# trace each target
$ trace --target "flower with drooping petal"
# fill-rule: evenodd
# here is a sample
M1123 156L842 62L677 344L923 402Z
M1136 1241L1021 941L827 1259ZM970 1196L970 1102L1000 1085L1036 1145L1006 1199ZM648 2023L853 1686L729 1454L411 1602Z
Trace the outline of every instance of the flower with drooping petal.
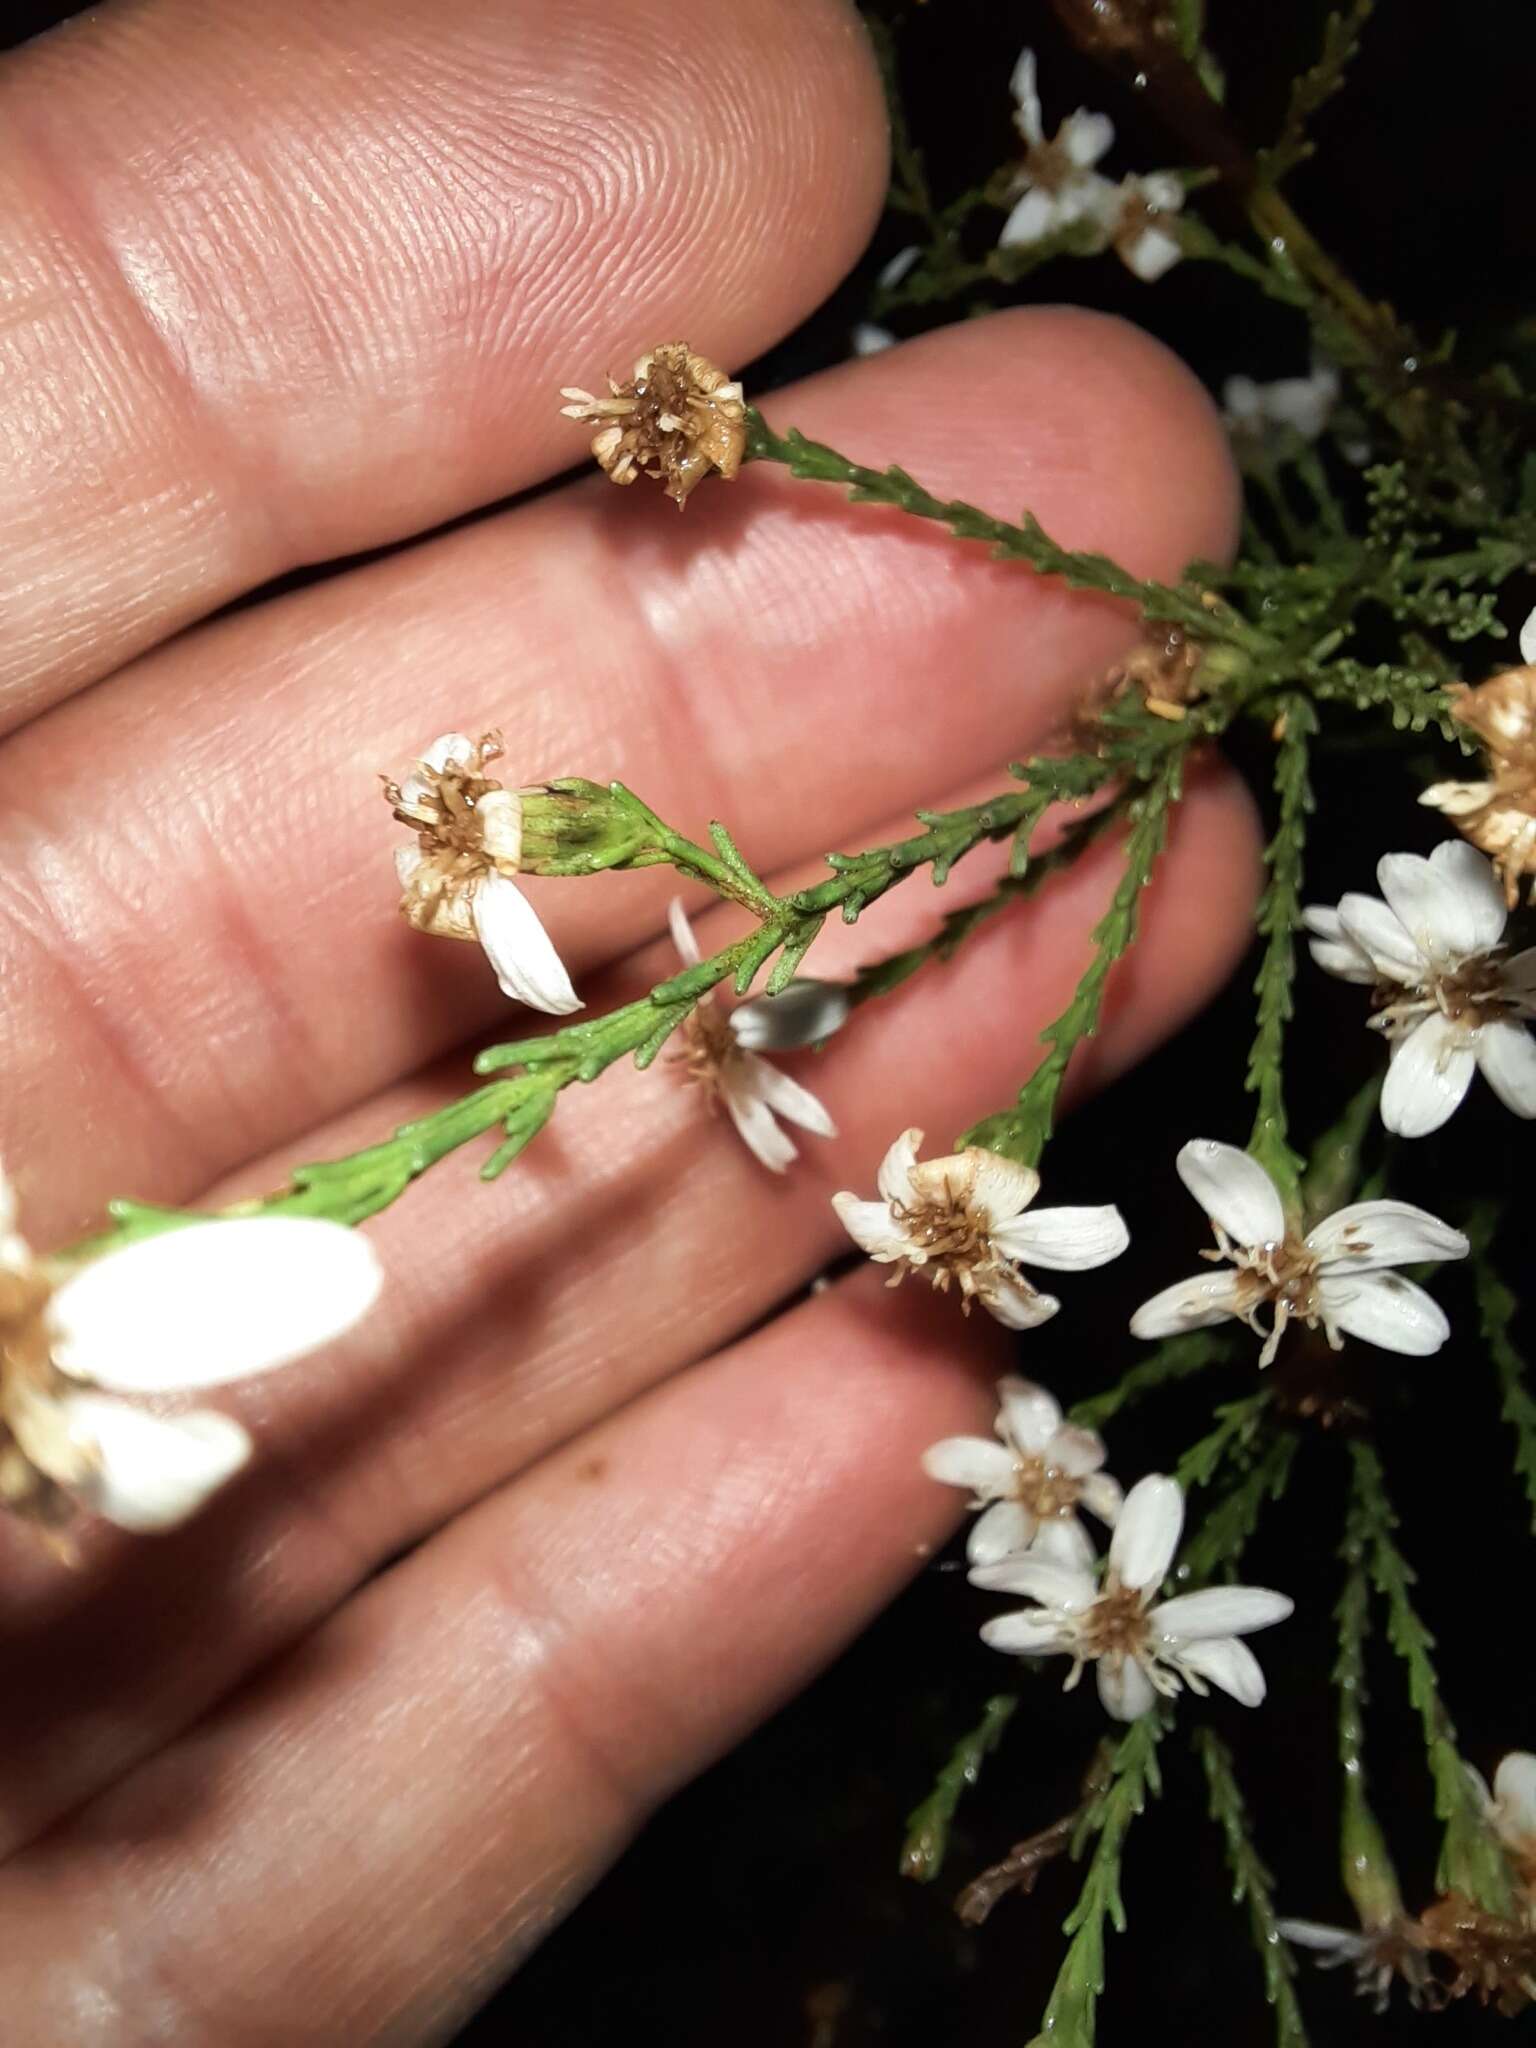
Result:
M688 1075L723 1104L738 1133L757 1159L772 1171L781 1174L798 1155L797 1147L778 1121L782 1118L820 1137L836 1137L836 1126L817 1097L765 1059L748 1042L755 1038L767 1043L769 1030L759 1010L737 1035L733 1016L724 1014L712 990L699 1000L681 1028ZM700 964L701 952L680 901L673 899L668 912L673 941L685 967ZM824 1021L823 1037L837 1026L831 1019L837 1004L819 999L804 1003L796 998L787 1014L804 1026L807 1021Z
M1329 363L1315 363L1309 376L1283 378L1262 384L1242 374L1227 379L1223 386L1223 417L1230 433L1239 441L1266 441L1277 429L1309 442L1320 438L1339 395L1340 381L1337 369Z
M1186 186L1175 172L1157 171L1126 178L1117 189L1110 240L1126 266L1143 282L1157 282L1183 257L1183 245L1168 220L1183 207Z
M878 1173L878 1199L866 1200L846 1191L833 1196L834 1207L853 1240L876 1262L896 1265L891 1285L917 1271L940 1291L957 1285L967 1312L974 1298L1007 1327L1023 1330L1037 1326L1058 1312L1059 1301L1032 1288L1018 1268L1021 1261L1055 1270L1083 1270L1103 1264L1123 1253L1130 1239L1122 1218L1114 1206L1053 1208L1024 1215L1040 1187L1034 1170L981 1147L919 1164L923 1132L909 1128L890 1146Z
M609 375L609 396L600 398L578 387L563 387L563 416L599 424L590 452L613 483L628 486L642 473L663 482L667 494L680 508L711 469L728 481L737 475L746 449L746 408L743 386L684 343L667 343L650 350L636 362L631 379L621 384Z
M1000 248L1030 247L1084 218L1106 224L1116 207L1116 187L1092 168L1114 143L1114 127L1108 116L1081 108L1064 119L1052 139L1045 136L1034 52L1026 47L1016 64L1010 85L1016 102L1015 123L1026 145L1026 155L1009 191L1017 199L999 236Z
M753 1053L797 1050L822 1043L842 1027L851 1012L850 993L845 985L807 977L793 979L779 994L750 998L731 1009L728 1021L738 1044Z
M1155 1597L1172 1564L1182 1530L1185 1504L1177 1481L1156 1473L1139 1480L1126 1496L1112 1536L1102 1584L1088 1570L1031 1554L972 1569L971 1582L985 1589L1024 1595L1037 1605L984 1623L981 1638L995 1649L1021 1656L1063 1654L1073 1658L1065 1689L1075 1686L1086 1664L1094 1663L1101 1702L1114 1719L1132 1721L1186 1686L1202 1696L1212 1684L1246 1706L1260 1705L1267 1689L1260 1665L1239 1637L1282 1621L1294 1610L1290 1597L1273 1590L1232 1585L1209 1588L1158 1602Z
M1517 1751L1506 1754L1496 1770L1492 1791L1479 1773L1469 1766L1468 1773L1488 1822L1510 1856L1528 1892L1536 1893L1536 1754Z
M1475 1071L1480 1071L1502 1103L1520 1117L1536 1117L1536 1044L1525 1022L1536 1014L1536 948L1505 959L1500 946L1508 911L1490 863L1469 844L1448 840L1426 858L1409 854L1385 855L1376 870L1385 901L1362 894L1346 894L1335 908L1313 907L1304 912L1314 960L1332 975L1375 987L1376 1011L1370 1022L1390 1039L1390 1064L1380 1105L1386 1127L1405 1138L1425 1135L1443 1125L1463 1100Z
M1371 1999L1374 2012L1385 2013L1392 1981L1400 1977L1406 1985L1411 2005L1422 2005L1430 1979L1426 1955L1427 1944L1416 1922L1402 1916L1379 1927L1352 1930L1292 1917L1277 1921L1278 1931L1285 1940L1316 1953L1319 1968L1350 1967L1355 1974L1357 1994Z
M1011 1375L998 1384L1000 1407L995 1424L997 1441L978 1437L950 1437L932 1445L923 1455L923 1468L934 1480L968 1489L979 1515L968 1536L967 1557L974 1566L994 1563L1012 1555L1028 1553L1045 1556L1076 1569L1092 1569L1096 1552L1077 1510L1085 1508L1108 1526L1114 1524L1123 1499L1118 1484L1102 1469L1106 1448L1097 1433L1066 1423L1058 1404L1045 1388Z
M79 1505L129 1530L161 1529L183 1521L247 1462L252 1443L238 1421L210 1409L162 1415L115 1396L177 1393L218 1385L275 1368L326 1345L358 1321L376 1299L382 1277L372 1247L358 1232L322 1220L274 1215L200 1221L161 1232L62 1273L37 1260L14 1228L14 1198L0 1173L0 1505L47 1528L59 1527Z
M1452 715L1478 737L1485 755L1485 777L1480 780L1447 780L1423 790L1419 802L1443 811L1470 842L1491 858L1504 887L1506 907L1515 908L1523 879L1531 877L1530 898L1536 902L1536 612L1531 613L1519 636L1523 663L1474 687L1457 686L1450 690Z
M1392 1269L1401 1264L1466 1257L1470 1247L1466 1237L1418 1207L1390 1199L1346 1205L1302 1237L1270 1176L1256 1161L1233 1145L1198 1139L1180 1149L1177 1172L1212 1221L1218 1249L1206 1257L1231 1263L1231 1268L1193 1276L1164 1290L1142 1305L1130 1321L1133 1335L1151 1340L1237 1318L1265 1337L1259 1365L1269 1365L1291 1320L1322 1329L1335 1350L1350 1336L1399 1353L1423 1357L1438 1350L1450 1333L1444 1313L1424 1291ZM1272 1312L1268 1332L1257 1318L1267 1304Z
M435 739L403 782L385 781L384 795L398 821L416 832L415 844L397 849L396 866L403 893L400 911L414 928L434 935L480 943L506 996L550 1014L567 1015L583 1006L537 913L511 877L519 872L523 846L523 798L485 773L502 751L499 735L491 734L476 742L457 732Z

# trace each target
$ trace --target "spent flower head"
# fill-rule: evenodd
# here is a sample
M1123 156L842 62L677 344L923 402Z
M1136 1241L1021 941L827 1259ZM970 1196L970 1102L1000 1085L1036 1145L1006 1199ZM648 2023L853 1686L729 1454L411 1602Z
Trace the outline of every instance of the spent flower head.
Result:
M1114 1206L1052 1208L1025 1214L1039 1189L1039 1175L1031 1168L979 1147L927 1162L916 1159L924 1134L916 1128L903 1132L887 1151L877 1176L878 1198L869 1201L847 1191L833 1195L834 1207L851 1237L875 1262L895 1265L892 1286L914 1271L940 1291L956 1285L967 1312L975 1299L1007 1327L1023 1330L1042 1324L1059 1310L1059 1301L1032 1288L1019 1269L1019 1261L1058 1270L1083 1270L1101 1265L1123 1253L1130 1239L1122 1218Z
M985 1589L1023 1595L1037 1604L983 1624L982 1639L995 1649L1021 1656L1061 1654L1073 1659L1065 1688L1074 1687L1087 1664L1094 1663L1101 1704L1116 1719L1130 1721L1151 1710L1159 1695L1172 1697L1185 1686L1202 1695L1212 1684L1248 1707L1262 1703L1266 1688L1262 1669L1240 1637L1289 1617L1295 1603L1282 1592L1236 1585L1213 1587L1159 1602L1155 1597L1173 1562L1182 1531L1185 1504L1177 1482L1156 1473L1139 1480L1126 1496L1114 1529L1102 1583L1087 1569L1031 1554L973 1568L971 1582Z
M549 1014L565 1015L582 1007L558 954L535 910L511 878L525 868L526 795L508 789L486 771L503 751L499 735L489 734L476 741L461 733L448 733L435 740L403 782L385 781L384 795L398 821L414 830L416 843L398 848L394 860L402 889L401 912L416 930L480 944L505 995Z
M329 1342L361 1319L376 1298L382 1278L370 1243L354 1230L316 1219L276 1216L201 1221L170 1229L67 1270L35 1256L16 1228L15 1194L0 1171L0 1506L52 1530L82 1507L132 1531L165 1528L185 1519L247 1462L252 1443L238 1421L210 1409L161 1414L116 1396L174 1394L218 1385L276 1368Z
M1443 1126L1464 1098L1475 1072L1480 1071L1504 1105L1523 1118L1536 1117L1536 1045L1526 1023L1536 1012L1536 948L1506 959L1501 943L1508 910L1490 863L1470 845L1448 840L1426 858L1410 854L1385 855L1377 869L1383 899L1348 893L1336 907L1312 907L1305 912L1314 961L1335 976L1373 987L1375 1011L1370 1023L1390 1039L1390 1062L1380 1109L1386 1127L1402 1137L1420 1137Z
M979 1514L968 1535L967 1557L974 1566L994 1563L1014 1554L1035 1553L1081 1570L1093 1567L1094 1545L1078 1514L1084 1508L1105 1524L1114 1525L1123 1499L1119 1485L1102 1469L1106 1450L1098 1434L1065 1422L1059 1404L1045 1388L1011 1375L998 1383L999 1409L994 1426L997 1440L969 1436L941 1439L923 1455L923 1469L937 1481L967 1489Z
M729 481L737 475L746 450L746 406L742 385L683 342L661 344L638 359L630 379L622 383L609 376L609 396L596 396L578 387L563 387L564 416L598 424L590 452L613 483L628 486L642 473L660 481L679 508L711 469Z
M1536 614L1528 616L1521 634L1522 664L1474 687L1457 686L1450 692L1452 715L1478 739L1483 749L1485 774L1481 779L1455 779L1439 782L1422 791L1420 802L1444 812L1469 841L1490 857L1503 886L1507 908L1515 908L1523 881L1529 880L1532 899L1536 901Z
M1321 1329L1336 1350L1348 1335L1403 1354L1427 1355L1441 1348L1450 1331L1442 1311L1424 1291L1392 1269L1399 1265L1466 1256L1470 1248L1466 1237L1420 1208L1392 1199L1348 1204L1303 1235L1267 1172L1244 1151L1219 1141L1197 1140L1184 1145L1177 1157L1177 1173L1210 1218L1218 1246L1204 1256L1220 1263L1222 1269L1181 1280L1144 1303L1130 1321L1133 1335L1151 1340L1237 1318L1265 1338L1259 1364L1270 1364L1290 1321ZM1267 1331L1259 1316L1266 1308L1271 1316Z

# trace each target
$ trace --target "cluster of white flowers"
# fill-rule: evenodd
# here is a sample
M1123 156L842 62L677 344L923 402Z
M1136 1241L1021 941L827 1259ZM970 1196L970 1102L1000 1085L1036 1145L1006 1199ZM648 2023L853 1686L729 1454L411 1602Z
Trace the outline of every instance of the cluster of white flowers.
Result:
M1016 63L1011 82L1017 128L1025 144L1025 159L1012 184L1015 202L999 236L1000 248L1032 247L1080 223L1090 223L1139 279L1153 283L1177 263L1184 251L1170 220L1182 208L1186 188L1177 173L1160 171L1113 181L1094 168L1113 145L1115 130L1109 116L1080 108L1062 121L1053 137L1045 134L1034 52L1026 47Z
M1279 1591L1232 1585L1157 1599L1173 1564L1182 1531L1185 1504L1177 1482L1159 1474L1145 1476L1125 1495L1103 1469L1105 1446L1095 1433L1066 1423L1054 1398L1040 1386L1013 1377L1000 1383L996 1441L966 1437L942 1440L925 1453L924 1468L935 1479L967 1489L980 1513L967 1541L973 1585L1025 1597L1032 1606L985 1623L981 1638L995 1649L1018 1656L1060 1654L1072 1658L1068 1690L1092 1662L1102 1705L1117 1720L1132 1721L1186 1686L1202 1695L1212 1684L1247 1706L1257 1706L1266 1694L1262 1670L1241 1637L1287 1618L1294 1603ZM1085 1508L1113 1531L1102 1573L1079 1508Z
M1309 442L1320 438L1341 392L1339 373L1331 363L1315 362L1309 375L1260 383L1243 374L1226 379L1222 391L1223 418L1234 439L1243 443L1263 443L1278 435L1292 435Z
M263 1216L196 1222L172 1228L69 1269L38 1258L18 1231L14 1191L0 1171L0 1505L52 1529L80 1506L130 1530L162 1529L183 1521L247 1462L252 1443L238 1421L214 1410L160 1413L118 1396L181 1395L265 1372L320 1348L347 1330L371 1308L382 1280L373 1248L360 1233L337 1224L299 1217Z

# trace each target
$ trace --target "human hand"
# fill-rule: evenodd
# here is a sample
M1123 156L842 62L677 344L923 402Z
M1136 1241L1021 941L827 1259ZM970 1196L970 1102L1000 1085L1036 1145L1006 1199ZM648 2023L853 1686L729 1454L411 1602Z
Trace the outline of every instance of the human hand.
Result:
M395 918L390 827L376 785L444 727L503 729L515 774L621 775L674 818L718 810L773 876L811 878L826 845L893 837L917 803L956 803L998 786L999 763L1038 744L1133 626L1111 608L757 468L687 511L592 478L221 617L219 607L287 570L398 543L541 481L580 451L555 394L678 334L733 370L811 310L863 248L884 188L884 115L856 21L836 0L730 1L694 21L653 0L578 0L491 11L462 0L251 0L239 9L147 0L103 8L0 65L0 436L9 468L0 554L0 964L6 992L0 1139L41 1245L91 1228L110 1194L212 1205L276 1185L294 1161L348 1151L463 1086L468 1048L519 1031L478 953L424 941ZM75 1576L2 1533L0 2003L13 2044L441 2040L611 1859L647 1811L830 1656L946 1530L954 1498L918 1472L921 1446L987 1417L1000 1333L869 1273L800 1299L845 1241L826 1195L860 1185L903 1124L946 1135L1008 1094L1038 1028L1070 994L1115 870L1105 845L1018 917L993 923L947 971L865 1011L809 1073L843 1132L777 1183L664 1067L570 1092L540 1143L491 1188L451 1161L370 1226L390 1277L384 1306L346 1346L226 1397L259 1444L251 1471L196 1522L160 1540L91 1531ZM1215 415L1154 343L1093 316L1046 309L976 322L772 395L771 415L1007 513L1023 498L1060 539L1164 576L1229 544L1235 497ZM1246 798L1214 770L1186 803L1090 1069L1103 1081L1198 1005L1240 944L1254 866ZM594 1012L667 973L663 877L530 886ZM815 956L833 974L931 930L935 898L899 890ZM944 1003L954 1058L916 1070L924 1007ZM700 917L704 943L737 927L723 908Z

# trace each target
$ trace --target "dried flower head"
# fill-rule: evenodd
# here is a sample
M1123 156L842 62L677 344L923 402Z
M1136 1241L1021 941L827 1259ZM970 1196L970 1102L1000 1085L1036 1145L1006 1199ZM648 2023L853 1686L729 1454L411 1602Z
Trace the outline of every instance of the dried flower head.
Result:
M235 1419L209 1409L164 1416L112 1396L175 1393L216 1385L274 1368L328 1343L358 1320L376 1299L381 1277L373 1249L357 1232L318 1219L272 1216L192 1223L140 1241L65 1273L38 1259L15 1229L15 1197L0 1171L0 1506L46 1530L60 1529L80 1505L132 1531L169 1527L195 1512L250 1457L251 1441Z
M600 398L578 387L563 387L564 416L598 424L590 452L614 484L628 485L643 473L664 482L666 492L680 507L711 468L729 481L737 475L746 447L745 401L743 388L707 359L680 342L660 345L637 360L631 380L621 383L609 376L610 396Z
M1446 1961L1454 1973L1450 1981L1437 1985L1439 2004L1473 1994L1485 2005L1494 2005L1505 2017L1514 2017L1536 2000L1536 1928L1524 1921L1506 1919L1486 1911L1461 1894L1452 1893L1435 1900L1418 1918L1424 1945Z
M384 795L398 821L414 830L417 842L396 852L397 874L402 887L401 912L414 928L434 935L480 943L506 995L550 1014L566 1014L583 1007L537 914L511 878L523 868L524 798L485 772L503 751L499 735L487 734L477 742L458 732L436 739L404 782L384 781Z
M1523 878L1530 877L1530 900L1536 903L1536 665L1516 667L1475 687L1458 686L1451 691L1453 716L1479 738L1485 754L1484 779L1438 782L1422 792L1420 802L1443 811L1470 842L1492 859L1510 909L1517 903ZM1532 654L1536 654L1536 637L1527 624Z

